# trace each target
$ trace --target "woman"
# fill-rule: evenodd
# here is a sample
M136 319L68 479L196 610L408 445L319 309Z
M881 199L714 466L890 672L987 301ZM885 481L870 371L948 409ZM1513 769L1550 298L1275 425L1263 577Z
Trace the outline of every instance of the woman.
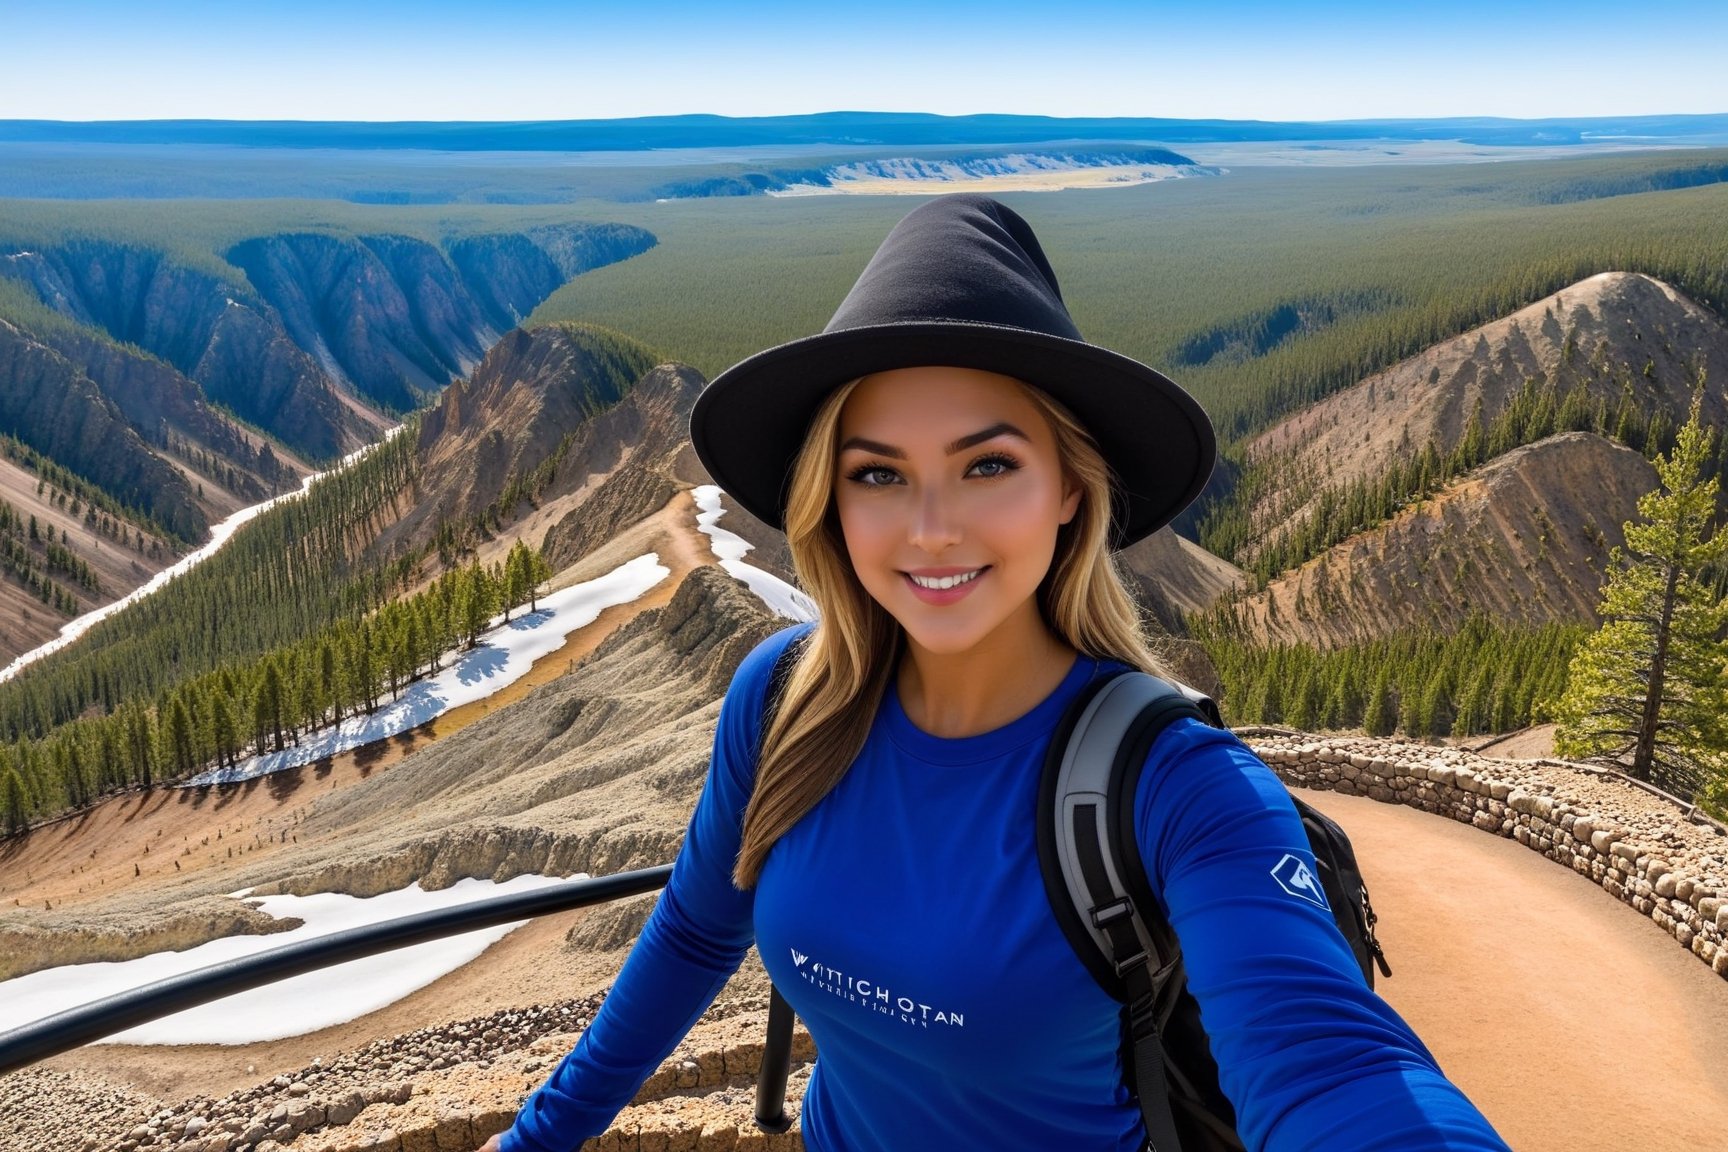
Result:
M953 195L920 206L894 229L823 333L764 352L718 376L694 409L691 438L712 476L744 508L786 531L800 579L821 610L820 622L772 636L742 663L722 707L709 776L671 880L603 1007L577 1046L490 1149L569 1149L602 1130L688 1029L755 941L770 974L809 1028L819 1052L800 1121L809 1149L1136 1149L1146 1142L1138 1109L1121 1082L1119 1013L1067 944L1046 899L1033 836L1039 768L1057 720L1090 680L1119 666L1155 667L1109 553L1171 521L1205 484L1215 455L1211 427L1193 399L1152 369L1082 341L1036 239L1022 218L988 198ZM1505 1148L1401 1020L1369 990L1329 913L1278 888L1269 871L1287 854L1310 851L1285 790L1229 733L1178 720L1154 744L1135 798L1138 848L1178 937L1240 1132L1251 1149ZM767 680L786 645L807 634L764 735Z

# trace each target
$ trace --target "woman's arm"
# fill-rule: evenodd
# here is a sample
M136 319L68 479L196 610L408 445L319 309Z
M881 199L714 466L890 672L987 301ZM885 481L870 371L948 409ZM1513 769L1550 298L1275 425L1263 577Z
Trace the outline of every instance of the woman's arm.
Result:
M1220 1070L1220 1084L1236 1108L1239 1132L1250 1150L1342 1149L1417 1152L1428 1149L1506 1149L1488 1122L1443 1075L1431 1054L1394 1010L1370 990L1330 911L1287 891L1272 874L1288 853L1315 867L1305 833L1283 784L1231 734L1181 720L1161 736L1150 753L1136 798L1136 832L1149 875L1182 946L1188 978Z
M740 664L722 706L708 775L670 879L604 1003L574 1049L524 1104L512 1127L496 1143L503 1152L549 1152L573 1148L605 1128L688 1031L740 963L753 938L751 893L738 891L731 882L744 808L749 798L765 689L773 662L797 630L791 628L764 641Z

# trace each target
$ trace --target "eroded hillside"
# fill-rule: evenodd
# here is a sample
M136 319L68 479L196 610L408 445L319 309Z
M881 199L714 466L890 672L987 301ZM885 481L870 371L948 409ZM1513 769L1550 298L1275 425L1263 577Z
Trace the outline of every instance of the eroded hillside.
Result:
M1337 545L1232 606L1249 633L1279 643L1300 641L1327 647L1370 640L1400 629L1427 626L1449 633L1473 614L1513 623L1594 620L1609 549L1623 545L1623 524L1636 516L1637 499L1656 486L1655 468L1638 453L1591 434L1572 432L1514 450L1399 513L1393 520Z
M1728 422L1728 325L1659 280L1637 274L1605 272L1379 372L1277 424L1250 444L1250 460L1273 465L1282 482L1254 512L1258 538L1269 541L1286 533L1312 511L1317 493L1359 481L1372 484L1431 444L1439 458L1452 453L1473 429L1482 436L1529 382L1548 394L1557 410L1574 394L1576 403L1609 414L1609 431L1620 424L1642 430L1658 412L1671 428L1684 421L1697 381L1707 381L1702 418L1716 427Z

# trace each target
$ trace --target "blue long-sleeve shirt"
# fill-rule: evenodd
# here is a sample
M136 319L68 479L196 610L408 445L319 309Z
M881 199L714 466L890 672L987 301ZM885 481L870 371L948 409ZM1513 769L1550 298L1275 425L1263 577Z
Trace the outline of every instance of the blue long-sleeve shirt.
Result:
M722 706L709 775L669 884L600 1011L574 1050L526 1103L504 1142L505 1152L569 1149L603 1130L705 1009L754 940L770 974L810 1031L819 1053L801 1113L804 1143L815 1152L934 1148L1132 1150L1143 1145L1142 1125L1120 1069L1120 1006L1102 991L1071 949L1048 904L1034 838L1040 770L1051 735L1069 702L1106 667L1082 655L1052 695L1019 719L982 735L947 740L918 730L889 690L862 751L839 785L773 847L752 893L731 885L770 669L797 627L764 641L742 664ZM1449 1083L1411 1029L1369 989L1329 912L1281 886L1273 874L1287 853L1313 863L1290 797L1268 769L1230 734L1182 719L1152 747L1136 796L1136 836L1152 883L1183 946L1189 979L1248 1148L1272 1150L1506 1149L1478 1111Z

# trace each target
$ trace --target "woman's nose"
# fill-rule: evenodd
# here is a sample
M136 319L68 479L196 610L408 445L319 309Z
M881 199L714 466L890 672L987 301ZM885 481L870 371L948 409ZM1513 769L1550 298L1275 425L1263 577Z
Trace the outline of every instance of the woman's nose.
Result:
M960 523L954 503L939 488L926 488L916 500L909 532L909 542L930 555L936 555L959 541L961 537Z

